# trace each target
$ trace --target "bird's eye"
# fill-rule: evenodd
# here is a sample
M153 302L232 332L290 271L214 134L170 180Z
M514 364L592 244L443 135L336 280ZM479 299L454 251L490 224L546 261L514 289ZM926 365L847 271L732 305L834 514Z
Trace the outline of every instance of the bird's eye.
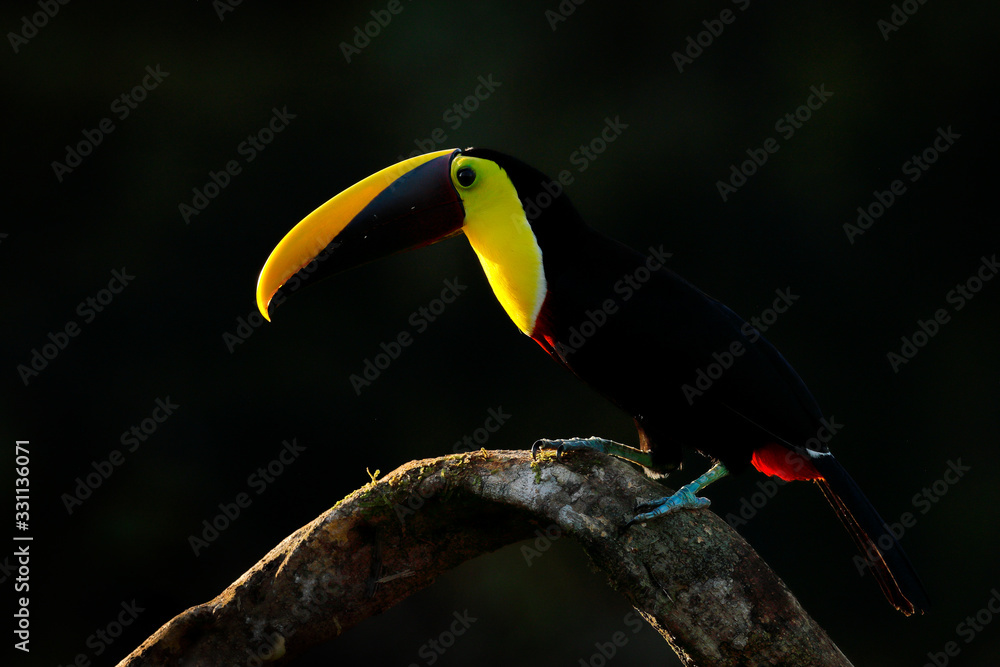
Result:
M464 187L470 187L476 181L476 171L471 167L465 166L458 169L456 173L456 177L459 184Z

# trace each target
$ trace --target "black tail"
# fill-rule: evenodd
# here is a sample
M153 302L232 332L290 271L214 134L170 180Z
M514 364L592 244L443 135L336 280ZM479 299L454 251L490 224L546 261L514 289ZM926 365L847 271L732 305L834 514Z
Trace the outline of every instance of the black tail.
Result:
M890 603L904 614L923 613L929 608L929 598L914 569L897 540L852 478L833 456L822 456L810 460L824 478L816 480L827 499L852 537L860 552L865 564L870 569Z

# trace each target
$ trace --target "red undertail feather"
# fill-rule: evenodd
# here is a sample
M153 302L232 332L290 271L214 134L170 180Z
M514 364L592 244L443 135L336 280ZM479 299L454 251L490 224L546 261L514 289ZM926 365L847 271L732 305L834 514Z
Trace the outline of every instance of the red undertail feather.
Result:
M786 481L812 480L822 477L808 457L775 443L771 443L760 449L754 451L751 462L756 469L769 476L776 476Z

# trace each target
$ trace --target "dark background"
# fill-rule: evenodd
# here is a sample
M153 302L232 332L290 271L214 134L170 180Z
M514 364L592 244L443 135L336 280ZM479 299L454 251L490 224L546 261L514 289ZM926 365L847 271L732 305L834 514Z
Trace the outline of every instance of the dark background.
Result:
M408 2L349 64L340 48L387 3L242 4L220 17L212 3L66 4L15 53L8 34L3 67L6 202L0 237L3 487L12 488L15 439L31 440L31 655L14 652L14 664L69 665L81 652L95 664L114 664L176 613L214 597L276 543L369 480L365 467L386 472L411 459L447 454L499 407L512 416L485 446L522 449L538 438L598 434L634 443L631 421L550 361L505 318L464 239L382 261L291 296L276 319L230 350L223 337L253 313L256 276L273 246L298 220L329 197L410 152L440 127L448 139L427 148L479 145L514 154L550 174L571 170L570 198L592 224L638 249L663 244L678 272L746 317L762 313L785 287L801 298L767 333L843 428L833 448L888 520L917 515L902 540L935 602L930 615L906 619L889 607L871 578L857 576L851 543L816 489L804 483L785 487L741 530L856 664L920 665L954 641L960 651L954 665L993 665L1000 650L1000 618L970 636L957 625L983 609L1000 583L996 470L1000 280L989 281L960 311L945 296L999 250L994 203L997 155L993 139L997 12L994 4L927 2L885 41L877 25L894 11L887 3L749 3L583 3L553 30L545 13L559 8L552 2ZM677 664L669 648L647 625L633 635L626 606L570 540L558 540L529 566L517 545L466 564L398 607L303 657L300 664L430 664L419 648L448 628L456 611L478 619L435 664L586 664L619 629L630 637L614 664ZM370 386L357 395L347 378L408 325L408 317L456 277L469 288ZM724 203L715 184L770 136L781 148ZM197 557L187 541L227 503L249 490L253 503ZM941 307L952 318L895 374L886 357ZM898 178L908 187L866 233L850 244L843 228ZM737 18L681 73L671 57L727 7ZM242 170L187 225L177 209L232 159ZM713 510L734 513L765 477L751 472L712 487ZM912 184L901 166L949 126L961 138ZM104 118L115 127L60 183L51 167ZM125 459L70 515L62 498L117 448ZM292 438L307 449L258 495L247 480ZM27 385L17 370L71 321L81 329ZM788 140L774 127L821 85L834 95ZM581 173L571 154L599 135L607 116L629 126ZM295 117L251 163L238 147L285 107ZM168 398L180 407L131 453L119 439ZM76 309L123 268L135 279L89 322ZM110 105L142 81L147 65L170 74L123 120ZM442 115L490 75L501 85L455 128ZM87 639L133 601L144 610L109 647ZM931 506L912 501L957 461L971 469ZM38 4L22 1L3 6L0 29L19 32ZM693 457L674 485L702 472L706 463ZM13 574L0 572L4 600L13 598Z

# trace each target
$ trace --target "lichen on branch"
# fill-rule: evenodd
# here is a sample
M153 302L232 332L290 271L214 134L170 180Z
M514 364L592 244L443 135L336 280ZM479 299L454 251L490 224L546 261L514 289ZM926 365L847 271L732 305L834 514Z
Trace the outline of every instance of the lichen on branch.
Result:
M385 610L433 582L435 578L467 560L533 536L535 529L554 527L577 540L609 581L670 644L684 664L701 666L774 665L849 666L849 662L771 570L734 530L708 510L683 511L622 530L637 503L665 495L665 489L627 463L597 453L577 452L558 461L550 452L533 461L528 451L481 451L411 462L361 488L282 541L216 598L178 614L119 664L131 666L195 664L282 664L313 645L333 640L363 620Z

